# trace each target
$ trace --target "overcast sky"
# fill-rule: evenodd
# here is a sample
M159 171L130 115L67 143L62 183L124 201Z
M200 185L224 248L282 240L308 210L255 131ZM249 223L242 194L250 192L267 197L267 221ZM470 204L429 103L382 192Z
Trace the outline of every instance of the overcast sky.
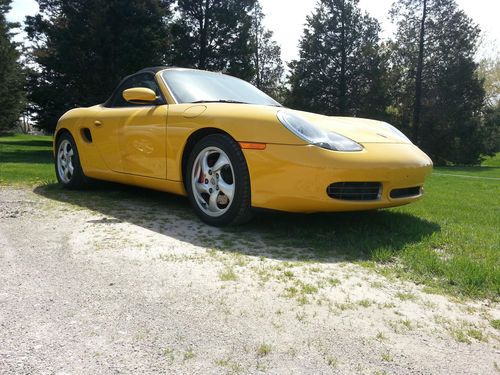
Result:
M310 14L317 0L260 0L266 15L266 24L268 28L274 31L274 37L282 49L282 58L287 62L298 56L298 42L302 33L306 15ZM481 55L496 56L500 50L500 23L498 15L500 14L500 0L456 0L459 5L475 22L479 24L484 33L485 41L481 50ZM360 6L381 22L384 37L390 36L394 29L388 19L388 12L393 0L360 0ZM21 22L26 15L33 15L39 10L35 0L14 0L12 4L12 10L9 15L9 20Z

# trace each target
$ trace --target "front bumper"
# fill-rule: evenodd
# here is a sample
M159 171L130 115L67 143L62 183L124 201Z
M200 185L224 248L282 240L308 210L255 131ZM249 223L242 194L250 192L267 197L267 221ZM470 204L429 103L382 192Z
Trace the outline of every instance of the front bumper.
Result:
M423 186L426 177L431 173L432 165L430 158L417 147L411 144L366 143L362 152L334 152L310 145L301 146L268 144L266 150L243 150L249 168L251 183L253 207L292 212L318 212L366 210L397 206L407 204L421 198L421 194L406 198L390 198L390 192L394 189ZM378 199L367 201L349 201L330 198L327 193L328 186L337 182L381 182L382 189Z

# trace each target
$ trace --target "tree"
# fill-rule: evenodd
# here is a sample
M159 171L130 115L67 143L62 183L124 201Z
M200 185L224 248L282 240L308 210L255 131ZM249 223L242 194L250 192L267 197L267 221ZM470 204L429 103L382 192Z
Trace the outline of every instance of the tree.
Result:
M30 99L37 113L37 127L53 131L59 117L67 110L77 106L86 106L104 102L116 86L121 78L147 66L161 65L165 57L163 52L168 41L168 20L171 15L170 8L172 0L38 0L41 12L33 17L27 17L26 31L33 46L31 53L34 66L30 74Z
M314 13L307 17L307 22L300 43L300 58L290 64L291 74L289 78L291 88L287 104L293 107L325 114L367 116L378 118L385 118L385 109L388 103L384 83L385 68L379 40L380 27L377 21L359 10L358 0L318 0Z
M216 71L223 71L246 80L250 80L255 76L255 72L252 60L253 56L251 33L252 21L251 12L257 0L178 0L176 10L178 16L172 26L172 47L167 59L172 65Z
M457 6L454 0L399 0L392 6L391 15L393 20L397 25L397 36L391 44L391 59L393 83L391 87L394 100L393 106L399 126L413 135L413 141L426 151L438 164L450 162L468 164L477 162L484 151L484 134L481 130L481 112L484 100L483 82L478 76L474 57L480 32L479 28Z
M0 132L14 128L24 106L25 93L24 95L24 77L22 68L18 61L19 57L19 53L16 49L16 44L11 41L12 33L12 28L18 25L6 21L6 14L9 13L11 0L0 0L0 110Z
M255 74L252 83L267 94L275 98L280 99L282 95L284 83L283 82L284 70L283 63L281 59L281 49L272 38L273 32L266 29L263 25L264 14L260 5L257 1L252 12L253 23L251 31L253 42L253 63Z
M480 79L484 80L485 97L485 101L488 106L494 106L500 102L500 54L496 54L498 55L493 58L484 58L480 61L479 65L478 72Z

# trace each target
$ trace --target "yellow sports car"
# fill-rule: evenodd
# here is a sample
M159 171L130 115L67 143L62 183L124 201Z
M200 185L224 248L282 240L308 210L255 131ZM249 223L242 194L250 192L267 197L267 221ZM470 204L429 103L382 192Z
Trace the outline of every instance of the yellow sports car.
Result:
M366 119L325 116L286 108L247 82L224 74L190 69L158 67L144 69L124 79L106 102L92 107L71 109L58 122L54 138L55 168L58 180L66 188L79 188L90 178L135 185L188 196L193 208L202 220L212 225L238 224L247 221L255 208L307 213L314 212L367 210L403 205L422 197L424 180L432 168L432 161L401 132L387 123Z

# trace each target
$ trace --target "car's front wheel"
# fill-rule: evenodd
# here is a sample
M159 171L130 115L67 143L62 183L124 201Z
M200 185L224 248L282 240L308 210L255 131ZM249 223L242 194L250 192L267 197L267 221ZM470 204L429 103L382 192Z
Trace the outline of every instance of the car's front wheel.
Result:
M217 226L241 224L248 221L252 216L251 203L250 179L247 165L239 144L230 137L224 134L214 134L201 139L195 146L189 157L185 174L186 182L186 188L192 206L199 217L208 224Z
M75 141L69 132L65 132L59 136L56 146L57 151L55 165L55 170L58 181L64 187L72 189L78 189L84 187L86 182L86 178L82 170L80 162L79 155Z

